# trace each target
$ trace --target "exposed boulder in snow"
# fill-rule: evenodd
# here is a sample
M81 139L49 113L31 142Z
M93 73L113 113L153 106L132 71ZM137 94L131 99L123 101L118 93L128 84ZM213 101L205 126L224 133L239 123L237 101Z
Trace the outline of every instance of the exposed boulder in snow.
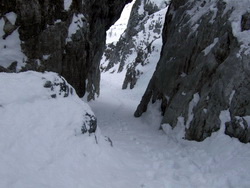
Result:
M95 94L99 94L99 82L100 76L99 65L103 50L105 45L106 31L119 17L125 4L132 0L121 0L115 1L111 0L91 1L86 0L82 1L77 0L73 1L72 0L42 1L37 0L31 1L21 0L17 1L11 0L5 0L0 2L0 45L2 53L0 59L0 66L6 69L14 61L18 62L17 71L33 70L40 71L52 71L63 75L76 90L81 97L87 92L89 93L89 99L95 98ZM9 22L8 14L15 15L17 19ZM15 49L10 46L14 43ZM16 39L12 39L14 35Z
M161 37L161 33L163 26L165 14L167 9L166 7L167 5L166 0L153 1L143 0L136 0L133 6L127 26L127 28L121 36L118 42L114 42L107 45L101 64L102 71L111 73L118 72L116 73L126 72L122 88L125 89L129 86L131 89L135 86L137 81L144 71L148 72L148 69L154 70L154 69L159 58L160 50L162 42ZM149 64L149 63L154 65L149 68L144 70L141 68Z
M173 0L168 11L163 32L163 46L160 59L158 63L157 68L139 105L135 113L136 117L140 116L147 110L147 106L150 101L155 102L157 99L162 101L161 108L164 116L162 120L162 124L175 128L179 123L185 131L184 137L189 140L194 140L201 141L210 136L214 132L225 128L221 126L221 112L225 110L229 110L232 121L227 122L225 133L236 138L243 142L250 142L249 132L250 99L249 95L250 71L249 65L250 53L250 45L249 30L246 30L248 24L247 12L249 8L250 0L244 0L240 2L232 1L208 0L210 1L177 1ZM184 122L179 120L184 118Z
M75 91L66 81L63 77L59 76L55 73L48 72L46 73L39 73L31 71L21 73L0 73L0 88L1 122L5 125L10 123L13 127L18 126L22 126L24 122L22 121L28 121L28 124L33 124L35 125L38 120L40 126L44 126L49 120L51 125L62 121L63 118L65 126L71 126L72 131L80 132L84 133L87 132L91 133L95 132L97 125L95 116L91 110L77 95ZM22 112L19 112L18 108L23 108ZM37 117L37 119L32 118L31 115ZM16 114L10 119L11 114Z
M250 13L248 12L246 13L243 15L242 14L242 18L241 25L242 31L246 30L250 30Z

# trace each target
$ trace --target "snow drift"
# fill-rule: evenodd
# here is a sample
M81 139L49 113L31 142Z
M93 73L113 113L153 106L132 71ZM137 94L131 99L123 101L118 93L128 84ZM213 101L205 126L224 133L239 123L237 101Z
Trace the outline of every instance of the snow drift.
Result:
M98 138L96 134L81 134L84 132L94 132L96 128L96 120L94 115L89 106L82 101L76 94L75 90L61 77L54 73L48 72L44 74L30 71L23 73L1 73L0 76L0 140L0 187L49 187L47 185L54 187L63 187L64 181L68 187L74 186L68 178L78 178L69 168L73 168L78 169L73 165L81 165L84 151L88 153L89 148L93 148L97 147ZM60 178L60 181L56 181L55 178ZM67 173L73 173L71 177Z

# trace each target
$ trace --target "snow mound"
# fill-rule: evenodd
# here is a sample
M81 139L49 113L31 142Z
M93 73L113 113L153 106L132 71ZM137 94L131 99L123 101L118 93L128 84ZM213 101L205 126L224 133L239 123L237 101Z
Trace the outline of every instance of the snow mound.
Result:
M90 154L92 158L96 154L95 150L99 148L97 143L101 141L98 136L98 131L93 134L82 134L84 128L90 130L91 127L86 126L93 119L94 115L89 106L82 101L76 94L73 88L61 77L54 73L49 72L41 73L31 71L22 73L0 73L0 154L0 187L71 187L75 187L79 177L78 172L85 173L90 169L84 170L81 164L84 160L84 155ZM71 182L75 179L76 182ZM71 167L74 171L70 170Z

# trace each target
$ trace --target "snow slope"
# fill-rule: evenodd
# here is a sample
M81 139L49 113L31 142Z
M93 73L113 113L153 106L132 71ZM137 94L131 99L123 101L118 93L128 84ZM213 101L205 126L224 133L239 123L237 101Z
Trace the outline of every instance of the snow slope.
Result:
M106 46L106 49L102 57L101 64L101 71L106 71L116 77L116 74L122 74L124 78L122 88L125 89L128 87L132 88L136 87L140 87L137 82L140 80L147 82L150 81L148 77L152 77L154 71L156 67L158 61L160 57L160 53L162 45L162 41L161 32L162 31L165 19L165 15L167 11L167 7L163 6L158 9L153 13L149 14L146 10L147 6L142 1L142 5L135 5L131 14L130 26L125 30L120 39L117 43L115 42ZM144 12L140 15L136 13L138 6L143 9ZM136 29L132 23L136 18ZM164 0L160 0L158 3L159 5L160 1L163 5ZM134 77L130 76L134 74Z
M81 127L84 121L84 113L93 114L89 107L73 93L67 97L63 97L65 93L60 94L60 88L51 89L42 87L47 81L62 81L60 77L53 73L44 74L32 72L13 74L0 73L0 188L111 188L225 188L250 188L250 146L224 135L223 130L213 134L213 136L200 143L182 140L183 131L181 127L177 127L173 130L165 127L165 133L159 129L161 118L160 107L158 103L150 106L148 111L139 119L132 117L155 67L150 66L145 66L143 78L138 80L137 86L132 90L121 90L124 74L118 74L102 73L101 94L97 100L89 103L98 118L98 128L96 134L81 134ZM19 48L12 52L17 51L20 59L25 58ZM224 111L221 115L221 120L226 120L228 113ZM4 46L0 40L0 47ZM56 94L56 98L51 97ZM2 19L0 25L3 25ZM10 40L19 42L19 40Z
M135 1L136 0L133 0L133 1L125 6L123 11L120 17L116 22L115 24L111 26L109 30L106 32L107 36L106 41L107 44L118 41L121 35L124 31L126 29L130 14L132 7Z
M133 117L133 113L146 87L146 82L138 84L141 87L137 87L132 90L121 90L122 75L118 76L114 79L112 74L107 73L103 73L102 77L100 98L90 103L90 105L95 113L99 121L99 125L103 134L109 136L113 142L114 147L119 151L128 155L127 159L124 165L124 169L135 165L136 170L128 172L136 177L136 181L130 180L131 185L128 186L126 181L123 181L126 174L116 178L121 181L119 188L135 187L156 188L217 188L230 188L234 187L241 188L248 188L250 185L250 175L247 170L250 168L250 145L241 143L237 139L233 139L225 135L222 130L203 142L195 142L183 140L181 136L183 132L180 127L174 130L168 130L167 134L158 129L160 124L161 117L159 104L151 105L148 110L141 118L137 119ZM225 121L228 113L223 113L220 118Z
M122 77L114 78L108 73L103 74L101 85L102 89L101 97L96 101L89 103L95 112L102 132L98 128L95 134L81 134L80 130L85 112L91 113L89 107L78 98L74 93L67 97L59 96L60 90L56 89L52 91L47 88L39 87L49 80L59 79L57 75L53 73L44 74L32 72L13 74L0 73L0 129L0 188L67 188L71 187L78 188L172 188L229 188L233 187L242 188L248 188L250 184L250 176L248 172L250 165L250 145L242 143L225 135L221 132L216 133L210 138L201 143L182 140L180 136L181 130L176 129L166 134L159 130L160 112L158 104L152 105L149 111L139 119L133 118L133 112L147 83L142 83L132 91L120 89ZM57 98L51 98L51 94L57 94Z
M0 188L45 188L94 187L118 187L112 182L106 182L106 180L111 180L115 174L119 174L121 163L119 157L112 157L114 153L109 142L104 140L108 138L101 137L99 128L95 134L81 134L81 128L87 119L86 113L93 115L88 105L85 103L76 95L74 90L67 90L65 85L62 85L65 81L55 73L43 73L29 72L14 74L0 73L0 168ZM49 82L53 83L53 89L49 87Z

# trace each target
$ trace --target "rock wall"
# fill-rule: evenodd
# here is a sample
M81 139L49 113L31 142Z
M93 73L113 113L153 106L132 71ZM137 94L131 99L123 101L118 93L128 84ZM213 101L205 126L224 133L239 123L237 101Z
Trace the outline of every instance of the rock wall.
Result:
M163 31L163 45L160 58L155 72L134 115L139 118L147 109L148 103L152 101L161 100L161 108L163 115L162 124L161 128L170 127L174 128L179 124L185 131L184 139L202 141L220 129L225 129L225 134L237 138L243 142L250 142L250 134L249 130L250 120L250 57L249 38L250 34L249 25L250 21L248 12L249 4L249 0L244 0L240 2L217 0L199 0L195 1L191 0L173 0L166 16L166 20Z
M126 71L125 76L123 84L122 89L129 87L133 89L137 82L137 81L144 72L142 67L152 64L156 65L159 58L160 49L162 44L161 32L163 27L165 14L167 9L166 7L168 1L164 0L156 1L158 2L147 0L136 0L132 8L129 20L127 26L127 28L121 36L118 42L114 42L107 45L104 53L103 58L101 65L102 72L119 73ZM155 68L149 67L153 69Z
M0 4L0 21L3 22L0 34L2 34L2 40L10 40L11 36L14 31L18 31L22 53L24 54L23 58L16 58L16 60L11 62L6 62L6 58L0 62L1 67L0 70L7 72L32 70L41 71L53 71L58 73L65 77L68 81L76 90L79 96L83 96L88 91L88 100L95 98L95 94L99 94L99 82L100 78L99 63L105 46L106 30L118 19L125 4L132 0L119 0L115 1L111 0L59 0L55 1L43 0L3 0ZM16 20L12 24L8 17L10 13L15 14ZM8 49L8 44L3 47Z

